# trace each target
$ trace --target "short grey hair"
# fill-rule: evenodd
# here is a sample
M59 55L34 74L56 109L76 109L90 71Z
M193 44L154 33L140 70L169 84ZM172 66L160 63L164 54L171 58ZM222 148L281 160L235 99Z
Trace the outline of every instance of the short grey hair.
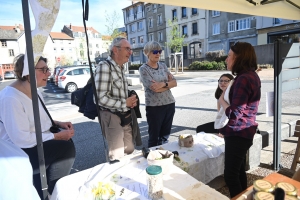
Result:
M120 46L121 45L121 41L125 39L126 41L126 38L124 37L117 37L115 38L114 38L109 48L109 55L112 56L113 54L113 47L116 46Z
M149 53L154 50L162 50L162 49L159 43L155 41L152 41L148 42L145 44L143 52L146 57L148 57Z

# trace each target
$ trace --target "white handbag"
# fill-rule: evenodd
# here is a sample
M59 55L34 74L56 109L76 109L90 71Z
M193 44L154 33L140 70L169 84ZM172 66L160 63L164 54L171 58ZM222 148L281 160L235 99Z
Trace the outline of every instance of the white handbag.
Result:
M220 129L227 125L227 124L229 120L225 113L225 111L223 107L221 106L220 105L220 109L218 113L217 114L214 124L214 128L216 129ZM231 86L233 82L233 80L231 80L226 90L225 89L224 100L230 105L229 97L229 93Z

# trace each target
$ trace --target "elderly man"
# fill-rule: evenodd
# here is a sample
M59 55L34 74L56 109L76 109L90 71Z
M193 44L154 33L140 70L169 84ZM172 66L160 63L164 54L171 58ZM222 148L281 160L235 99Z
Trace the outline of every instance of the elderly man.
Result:
M129 42L124 37L118 37L113 40L110 49L110 55L107 60L100 63L96 70L95 77L95 81L100 112L102 131L108 143L108 154L110 161L118 160L126 154L131 154L134 150L134 141L136 136L132 134L132 126L131 108L134 108L137 104L137 100L136 95L128 96L128 83L124 72L125 70L123 65L127 62L132 53L132 50Z

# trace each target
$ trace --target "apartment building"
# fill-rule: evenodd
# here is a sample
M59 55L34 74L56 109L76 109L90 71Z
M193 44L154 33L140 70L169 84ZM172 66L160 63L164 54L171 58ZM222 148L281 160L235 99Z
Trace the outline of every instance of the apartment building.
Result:
M13 61L14 63L14 58L20 54L25 54L26 50L26 46L25 35L23 25L19 24L18 25L10 26L0 26L0 45L1 43L0 50L0 74L3 78L4 71L12 71L14 70ZM44 48L43 55L45 57L48 59L48 63L47 63L50 68L54 68L55 64L55 58L53 52L53 41L52 39L49 35L48 37Z
M300 20L290 20L278 18L273 18L257 16L256 18L257 20L257 27L256 25L257 33L257 44L259 45L272 43L277 39L282 39L282 41L287 43L300 42Z
M184 40L184 46L182 47L184 66L188 65L190 61L189 60L197 58L201 58L205 56L206 48L207 34L206 30L207 23L206 25L207 14L206 10L196 8L192 8L173 6L165 6L165 14L167 19L171 19L174 24L178 25L178 28L181 33L181 35L185 37ZM167 23L166 31L168 36L170 31L170 27ZM168 54L173 53L169 47L168 49ZM167 42L169 41L170 37L167 36Z
M137 64L144 63L145 63L147 59L144 55L143 52L143 48L147 41L146 16L145 18L145 6L144 2L138 2L136 3L131 5L123 9L124 24L127 32L127 36L128 40L130 43L133 51L130 59L131 63Z
M165 12L165 5L161 4L156 4L146 3L145 5L146 25L147 37L148 41L154 41L158 42L161 46L163 51L161 55L160 56L160 61L165 61L165 57L168 57L168 54L166 54L166 49L165 45L167 37L166 32L166 28L167 22Z
M247 42L253 45L253 46L257 45L256 17L256 16L247 15L235 13L222 12L214 10L210 10L208 14L208 51L224 50L226 55L229 50L231 45L235 43L236 41Z
M73 61L77 59L75 43L73 38L62 32L51 32L50 35L53 41L53 50L56 62L56 65L61 65L61 63L69 63L73 64Z
M83 26L74 26L71 24L69 25L65 25L62 30L62 32L73 38L74 38L76 57L77 55L77 61L81 63L81 64L85 64L87 61L87 56L88 54L86 40L85 31ZM92 27L87 27L87 31L89 42L89 53L91 60L93 60L101 54L108 51L104 47L101 35L99 32Z

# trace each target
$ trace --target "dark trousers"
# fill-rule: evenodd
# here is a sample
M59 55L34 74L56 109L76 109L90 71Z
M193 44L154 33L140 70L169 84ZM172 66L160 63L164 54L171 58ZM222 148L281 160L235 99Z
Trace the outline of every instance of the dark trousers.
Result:
M52 194L55 184L59 179L69 174L74 162L76 153L74 144L71 140L67 141L59 140L48 140L50 141L43 142L44 156L46 168L47 181L48 187L48 193ZM41 187L41 182L39 170L39 163L37 151L37 146L34 147L23 149L29 157L33 170L33 182L36 189L41 199L43 199L43 193Z
M227 185L229 189L230 195L232 198L247 188L247 178L245 170L246 158L246 156L247 152L252 145L253 140L240 137L236 136L232 136L230 137L226 137L224 138L225 142L225 158L224 177L226 184Z
M146 114L148 126L148 130L149 136L148 145L149 149L151 147L160 145L168 142L168 139L171 132L171 130L173 119L175 112L175 103L170 104L161 106L146 106Z

